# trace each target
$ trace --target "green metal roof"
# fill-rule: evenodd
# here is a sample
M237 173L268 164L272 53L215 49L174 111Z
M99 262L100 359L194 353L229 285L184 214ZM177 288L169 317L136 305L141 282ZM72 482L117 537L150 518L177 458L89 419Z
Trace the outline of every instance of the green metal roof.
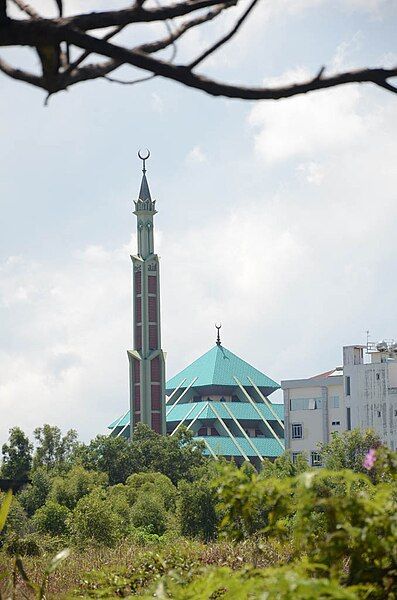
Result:
M217 419L216 414L211 408L212 405L221 418L227 420L231 418L227 410L227 407L237 420L260 420L260 417L253 406L247 402L232 402L222 403L224 402L210 401L208 405L200 414L200 419ZM167 413L169 413L166 418L167 422L181 421L190 411L192 411L189 415L188 421L193 419L200 411L207 402L198 402L196 403L177 404L173 409L171 405L167 407ZM268 407L263 403L254 403L261 414L265 419L274 421L275 419ZM284 418L284 404L272 404L272 408L282 422Z
M225 407L225 403L230 411L237 420L259 420L260 418L254 407L250 403L240 402L228 402L226 403L213 401L215 402L209 402L207 407L200 413L199 419L217 419L214 411L210 409L212 405L222 419L227 420L231 418ZM194 403L177 404L173 409L172 405L168 405L166 410L168 414L166 418L166 422L176 422L180 421L191 411L187 420L187 424L197 415L207 402L196 402ZM268 407L263 403L255 403L255 405L266 420L274 421L275 419ZM129 423L129 411L121 420L117 419L109 425L109 429L113 429L116 425L123 427ZM284 418L284 404L272 404L272 408L282 422Z
M167 394L178 387L185 378L186 380L181 387L186 387L196 378L192 388L213 386L236 387L236 382L234 376L245 386L252 386L248 378L249 376L260 389L266 388L266 394L271 393L280 387L277 383L243 360L221 345L216 345L211 349L167 382L166 387Z
M210 447L217 456L238 456L243 457L242 453L232 438L228 437L215 436L207 437L195 437L195 439L204 440ZM258 437L249 439L258 450L261 456L266 457L279 457L283 452L283 450L278 442L273 438ZM246 439L242 437L236 438L237 442L240 447L248 457L256 457L257 454ZM207 448L204 453L208 455L211 454Z

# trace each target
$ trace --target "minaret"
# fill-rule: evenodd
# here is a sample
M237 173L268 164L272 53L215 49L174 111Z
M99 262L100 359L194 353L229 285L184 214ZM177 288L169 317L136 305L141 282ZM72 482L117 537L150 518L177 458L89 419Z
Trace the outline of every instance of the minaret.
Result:
M158 257L154 252L154 238L153 217L157 212L155 208L155 200L152 200L146 175L146 161L151 154L148 150L145 158L139 151L138 155L143 162L143 175L138 199L135 203L134 213L137 218L138 255L131 257L133 264L133 310L134 350L128 351L130 379L130 438L132 438L134 426L139 422L145 423L155 431L162 434L166 434L165 405L165 365L164 354L161 348L160 301L159 261Z

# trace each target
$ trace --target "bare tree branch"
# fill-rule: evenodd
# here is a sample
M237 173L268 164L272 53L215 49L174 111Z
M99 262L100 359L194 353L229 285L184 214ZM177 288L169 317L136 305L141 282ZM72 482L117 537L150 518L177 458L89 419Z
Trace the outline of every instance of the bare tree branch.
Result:
M28 4L22 0L12 0L13 3L23 12L28 15L33 19L37 19L41 18L41 17L37 11L32 7Z
M116 78L110 77L106 75L105 74L104 79L110 82L111 82L123 85L133 85L147 81L156 77L156 76L157 75L153 74L148 76L139 78L132 80L123 80Z
M0 46L29 46L38 50L43 66L43 77L14 68L4 61L0 61L0 70L14 79L21 80L46 90L50 95L81 81L105 76L108 80L131 85L158 76L174 80L186 86L203 91L210 95L249 100L270 99L275 100L350 83L371 83L397 94L397 87L388 80L397 76L397 66L390 68L362 68L325 76L325 66L321 67L316 75L303 82L273 87L252 87L221 82L196 73L192 70L211 54L215 52L235 35L259 0L252 0L231 31L210 47L189 65L173 65L173 58L166 60L151 56L172 44L190 29L209 21L240 0L231 0L224 2L217 0L185 0L162 7L143 8L144 0L136 0L132 8L116 11L78 15L69 18L47 19L37 18L30 15L30 19L16 20L7 17L5 0L0 0ZM168 35L163 38L128 49L108 41L129 24L156 21L164 21L200 10L206 7L216 7L205 14L187 21L173 31L167 23ZM106 77L111 72L123 65L129 65L148 72L148 76L129 81ZM83 49L82 55L63 71L60 67L60 46L62 42ZM80 67L81 62L91 53L106 57L107 61ZM91 28L116 27L100 39L86 32ZM22 0L13 0L18 6L27 8ZM56 0L57 4L62 8L62 1Z
M244 12L232 30L209 48L203 53L199 57L189 64L189 68L192 69L196 67L200 63L206 59L209 55L213 53L217 50L228 41L235 35L259 0L253 0L248 7Z
M132 8L115 11L83 14L58 20L58 24L69 25L84 31L102 28L141 22L162 21L166 19L171 19L182 16L201 9L221 4L220 0L185 0L166 6L146 9L139 4L135 4Z
M147 54L155 53L166 48L176 41L192 28L212 20L216 17L224 10L235 5L235 0L233 0L207 12L201 16L184 22L168 36L155 41L137 46L131 50L135 52L141 52ZM72 81L68 84L73 84L79 82L106 76L109 73L120 67L123 63L119 61L110 60L105 62L97 64L91 64L81 68L71 76ZM129 83L118 79L112 79L112 81L122 83ZM85 53L88 57L89 52ZM138 80L132 80L133 83ZM70 72L69 68L66 73Z
M7 63L7 62L0 58L0 71L12 78L18 80L28 83L37 87L43 88L43 79L40 77L22 70L13 67Z
M270 88L245 87L222 83L193 73L190 69L184 66L173 65L137 51L132 51L98 39L79 31L73 30L66 26L56 26L56 36L60 36L75 45L97 53L151 72L158 75L178 81L190 87L203 90L212 95L251 100L268 99L279 99L305 93L314 90L318 90L354 82L371 82L377 85L383 84L391 77L397 77L397 67L390 69L358 69L320 78L316 77L302 83Z

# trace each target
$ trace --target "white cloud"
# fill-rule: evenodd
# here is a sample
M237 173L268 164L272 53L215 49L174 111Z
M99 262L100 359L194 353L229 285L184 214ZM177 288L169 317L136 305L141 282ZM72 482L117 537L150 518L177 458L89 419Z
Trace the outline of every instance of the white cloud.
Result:
M324 179L325 173L323 166L317 163L311 161L306 163L302 163L297 166L297 172L305 178L308 183L311 183L316 185L320 185Z
M206 163L207 161L207 156L199 145L196 145L189 151L185 159L187 164L192 165Z
M377 111L371 113L361 109L363 98L358 86L343 87L320 91L286 100L257 103L249 114L248 121L255 132L255 147L257 154L270 163L298 156L316 157L318 153L332 151L348 145L353 147L361 144L364 137L377 127ZM292 81L298 81L309 78L310 74L303 67L286 73L282 77L266 82L270 85L282 84Z

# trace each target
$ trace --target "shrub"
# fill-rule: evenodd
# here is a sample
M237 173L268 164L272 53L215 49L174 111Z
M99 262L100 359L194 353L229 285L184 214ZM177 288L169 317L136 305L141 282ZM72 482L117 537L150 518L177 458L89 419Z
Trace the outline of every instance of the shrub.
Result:
M164 505L157 496L146 496L139 498L132 508L131 513L131 519L134 526L138 528L143 528L150 533L161 535L166 531L166 513Z
M21 504L29 516L33 515L37 509L44 505L51 488L51 479L45 468L37 468L34 472L31 478L31 483L19 494L18 498Z
M216 494L214 490L208 482L204 480L200 480L192 483L182 482L179 485L178 516L180 530L183 535L195 537L196 536L208 541L216 535L217 525L217 516L215 507L216 503Z
M113 509L112 505L106 497L96 490L90 494L85 496L79 500L75 508L68 521L70 530L74 540L77 544L83 546L92 543L102 544L108 546L113 546L118 539L123 535L122 523L120 517Z
M37 540L36 534L30 534L24 537L19 537L18 535L12 534L7 540L5 547L6 552L11 555L26 556L39 556L41 552L39 544Z
M127 478L125 490L130 503L132 506L141 495L146 495L157 496L162 499L165 509L168 510L175 508L177 490L169 478L161 473L156 472L149 472L145 473L136 473Z
M68 520L70 513L69 509L53 500L47 500L46 504L38 509L33 517L33 521L36 527L39 532L51 534L55 536L63 535L68 532Z
M80 466L76 466L63 476L58 476L53 479L50 497L58 503L72 510L80 499L98 487L102 488L107 485L107 475L104 473L98 473L93 471L89 471Z

